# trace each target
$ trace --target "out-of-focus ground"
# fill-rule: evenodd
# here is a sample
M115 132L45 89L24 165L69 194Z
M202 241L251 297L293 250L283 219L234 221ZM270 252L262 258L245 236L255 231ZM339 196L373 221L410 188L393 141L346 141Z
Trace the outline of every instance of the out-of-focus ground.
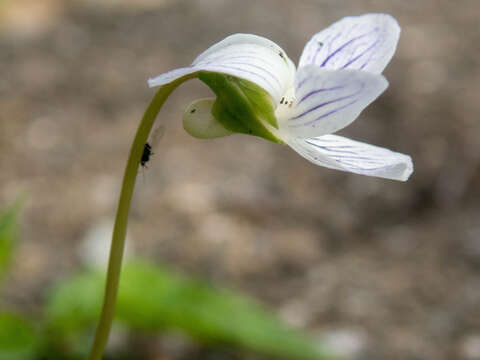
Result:
M45 288L82 265L81 247L87 234L113 217L123 170L133 133L154 91L146 87L146 78L190 63L197 54L229 34L240 32L261 34L280 44L295 62L310 36L343 16L372 12L387 12L397 18L403 29L397 53L385 72L391 87L341 134L413 155L415 171L409 182L402 183L333 171L312 165L286 147L252 137L236 136L210 141L195 140L182 130L181 119L183 108L193 99L208 96L208 88L194 81L175 91L158 118L167 130L148 167L138 179L129 229L130 248L137 254L245 292L267 304L289 322L317 337L335 342L359 359L480 359L480 34L478 1L286 1L154 0L65 1L3 0L0 4L0 206L5 207L23 193L28 199L23 213L21 244L0 299L11 306L34 314L42 302ZM150 344L167 358L177 359L166 348Z

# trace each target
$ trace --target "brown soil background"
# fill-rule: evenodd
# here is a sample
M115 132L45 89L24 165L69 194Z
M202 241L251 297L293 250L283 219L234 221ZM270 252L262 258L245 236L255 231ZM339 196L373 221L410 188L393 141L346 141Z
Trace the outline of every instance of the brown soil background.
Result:
M287 148L245 135L203 142L184 133L181 124L182 109L194 99L210 95L208 89L198 82L187 83L174 93L160 114L159 121L166 124L166 132L147 170L138 179L130 225L130 245L136 254L247 293L271 307L287 321L315 336L335 334L352 346L356 359L480 359L480 33L478 1L323 1L119 0L36 1L14 0L0 2L0 206L5 207L24 193L28 197L21 219L22 235L17 255L0 298L3 303L34 314L40 309L46 288L83 265L79 250L88 231L114 215L123 168L136 126L154 91L146 87L146 78L190 63L197 54L229 34L239 32L260 34L280 44L296 63L305 43L312 35L343 16L382 11L396 16L403 30L399 47L385 74L390 83L389 89L341 134L413 155L415 171L410 181L402 183L333 171L312 165ZM154 359L181 358L159 348Z

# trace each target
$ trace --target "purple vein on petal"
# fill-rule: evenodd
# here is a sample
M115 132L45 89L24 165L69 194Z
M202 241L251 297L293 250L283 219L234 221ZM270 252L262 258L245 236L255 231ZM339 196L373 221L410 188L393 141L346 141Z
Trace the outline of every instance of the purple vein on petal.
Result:
M361 53L352 59L347 62L342 68L346 68L364 55L371 50L375 48L379 41L378 38L375 42ZM371 59L371 56L367 61L367 62L363 64L361 68L363 69Z
M255 56L251 56L247 54L249 53L244 53L243 55L233 56L229 55L216 57L216 58L209 59L208 61L202 61L194 65L202 65L214 63L222 62L234 59L252 59L260 61L267 63L266 60ZM272 65L268 63L267 65Z
M221 53L216 55L212 55L206 58L201 60L193 65L208 64L215 62L224 61L227 59L235 58L238 55L232 56L232 53ZM254 51L237 51L233 54L242 54L238 56L238 57L248 55L254 55L250 57L252 58L259 59L263 59L260 57L258 57L258 53Z
M326 151L333 153L343 154L347 154L354 155L359 153L354 151L349 151L341 150L339 151L331 148L327 146L323 146L318 144L312 143L307 141L309 144L319 148ZM342 156L341 154L340 156Z
M335 146L336 145L330 146L326 146L315 143L307 140L306 143L319 148L326 151L339 153L342 154L358 154L358 151L350 150L338 150L336 149L342 148L346 149L344 148L352 149L352 146L345 145ZM322 142L324 141L322 138Z
M369 64L373 57L374 53L375 52L371 52L367 59L365 61L361 66L359 69L362 70Z
M298 101L297 105L301 103L309 97L314 95L325 91L329 91L341 89L345 87L345 85L338 85L340 86L336 86L329 88L325 88L319 89L312 91L304 96Z
M297 120L302 117L318 109L327 105L341 101L346 100L355 96L356 96L362 92L365 86L366 85L362 83L360 89L352 94L337 98L333 100L327 101L323 103L317 105L313 107L294 117L290 118L290 120Z
M307 75L305 78L300 81L296 87L296 91L297 91L303 87L303 86L308 79L309 81L309 77Z
M346 162L355 161L361 160L367 163L374 164L378 164L378 161L375 160L371 158L360 156L345 156L332 154L328 154L328 156L329 156L335 160L341 160Z
M369 35L379 30L380 29L376 28L375 29L369 32L358 36L351 39L338 48L333 52L327 56L327 57L320 66L322 67L325 66L330 59L342 50L348 46L352 43Z
M338 143L338 140L330 139L325 139L323 136L321 140L322 142L337 143ZM333 146L335 146L334 144Z
M255 68L259 70L261 70L267 74L273 79L274 79L277 84L281 89L282 87L282 85L277 77L272 73L266 69L260 66L253 64L237 62L230 62L227 64L242 65L249 66Z
M343 155L336 153L334 149L330 149L321 145L312 142L307 140L306 143L321 150L325 151L325 155L329 157L333 160L340 164L343 164L351 167L368 170L378 169L383 168L383 166L372 168L370 167L367 169L358 166L355 162L359 160L363 161L365 164L369 164L370 166L374 165L378 165L382 163L379 159L375 159L370 157L360 156L352 156L359 153L354 151L347 153L350 155Z
M341 31L335 35L332 40L329 40L328 36L324 39L323 44L328 43L329 52L330 52L331 46L335 40L336 40L344 33ZM316 59L318 55L323 48L323 46L319 46L316 50L316 51L312 59L311 63L314 64L316 63Z
M348 155L339 154L330 149L326 149L323 147L316 144L313 144L309 142L306 142L311 145L319 148L327 153L331 157L336 160L340 160L339 159L347 161L353 161L360 160L364 161L368 163L378 164L379 160L378 159L374 159L370 157L360 156L362 155L352 156L353 155L359 154L356 152L349 152Z
M212 66L206 66L204 67L206 71L212 71L208 69L225 69L234 70L248 74L257 76L258 77L264 81L273 89L275 89L275 88L269 80L256 72L245 70L245 69L232 66L224 65L214 65Z
M209 66L213 63L213 66L228 66L228 64L243 65L253 67L258 69L269 75L278 85L282 89L282 85L277 77L271 72L266 68L250 63L236 62L230 61L236 59L250 59L259 61L264 63L267 67L272 67L272 65L264 59L260 58L261 57L243 55L239 56L232 56L226 55L228 56L220 56L213 59L209 59L209 61L203 61L196 64L194 66L203 67ZM219 62L224 64L218 64ZM251 54L256 54L252 52ZM245 54L249 54L248 52Z
M352 101L331 111L321 115L315 119L309 122L303 124L291 125L287 125L292 128L303 126L307 126L312 124L316 122L321 119L333 114L351 105L352 105L358 101L358 99L356 99Z

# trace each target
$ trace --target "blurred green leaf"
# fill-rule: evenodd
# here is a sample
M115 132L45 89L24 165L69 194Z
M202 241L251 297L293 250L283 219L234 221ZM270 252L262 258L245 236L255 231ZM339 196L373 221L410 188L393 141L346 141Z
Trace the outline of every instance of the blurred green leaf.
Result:
M36 334L32 325L26 320L16 315L5 313L0 313L0 360L14 360L31 359L35 351L36 339Z
M194 280L148 264L139 262L131 262L123 268L117 308L117 320L135 329L157 332L166 329L180 329L200 341L210 344L228 344L268 355L296 359L321 359L322 354L317 343L285 325L261 306L245 297L224 289L219 289L199 280ZM104 277L98 272L88 272L67 281L52 294L47 311L49 322L60 333L84 330L96 323L101 305Z
M104 288L104 275L96 271L88 271L81 274L65 280L64 283L57 287L48 301L46 309L46 316L50 330L54 332L65 333L77 332L89 327L98 320L102 303L102 299Z
M12 255L15 239L17 235L17 218L20 207L20 202L17 202L6 211L0 213L0 277L3 276L7 266L9 263Z

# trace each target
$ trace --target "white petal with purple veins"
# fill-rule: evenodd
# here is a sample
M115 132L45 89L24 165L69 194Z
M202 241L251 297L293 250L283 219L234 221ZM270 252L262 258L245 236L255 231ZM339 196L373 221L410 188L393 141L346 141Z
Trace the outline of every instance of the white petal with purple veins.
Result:
M388 87L388 83L383 76L362 71L348 69L332 71L310 65L299 69L295 81L295 105L282 114L283 119L279 119L280 132L286 135L305 138L314 137L332 133L341 129L349 124L357 118L361 111L373 101Z
M229 74L253 82L268 92L277 103L288 88L292 86L295 74L295 66L280 47L268 39L256 35L240 34L235 34L212 46L196 58L190 67L177 69L160 75L149 80L149 86L159 86L173 81L183 76L200 71L208 71Z
M346 68L362 70L378 74L382 72L394 54L400 34L400 27L394 18L386 14L367 14L362 16L352 17L346 17L333 24L329 27L313 36L304 49L299 63L299 67L311 64L333 70Z
M335 135L327 135L308 139L293 138L288 140L288 144L297 152L312 163L334 169L365 175L386 178L395 180L406 181L413 171L413 165L410 156L379 147L356 141Z

